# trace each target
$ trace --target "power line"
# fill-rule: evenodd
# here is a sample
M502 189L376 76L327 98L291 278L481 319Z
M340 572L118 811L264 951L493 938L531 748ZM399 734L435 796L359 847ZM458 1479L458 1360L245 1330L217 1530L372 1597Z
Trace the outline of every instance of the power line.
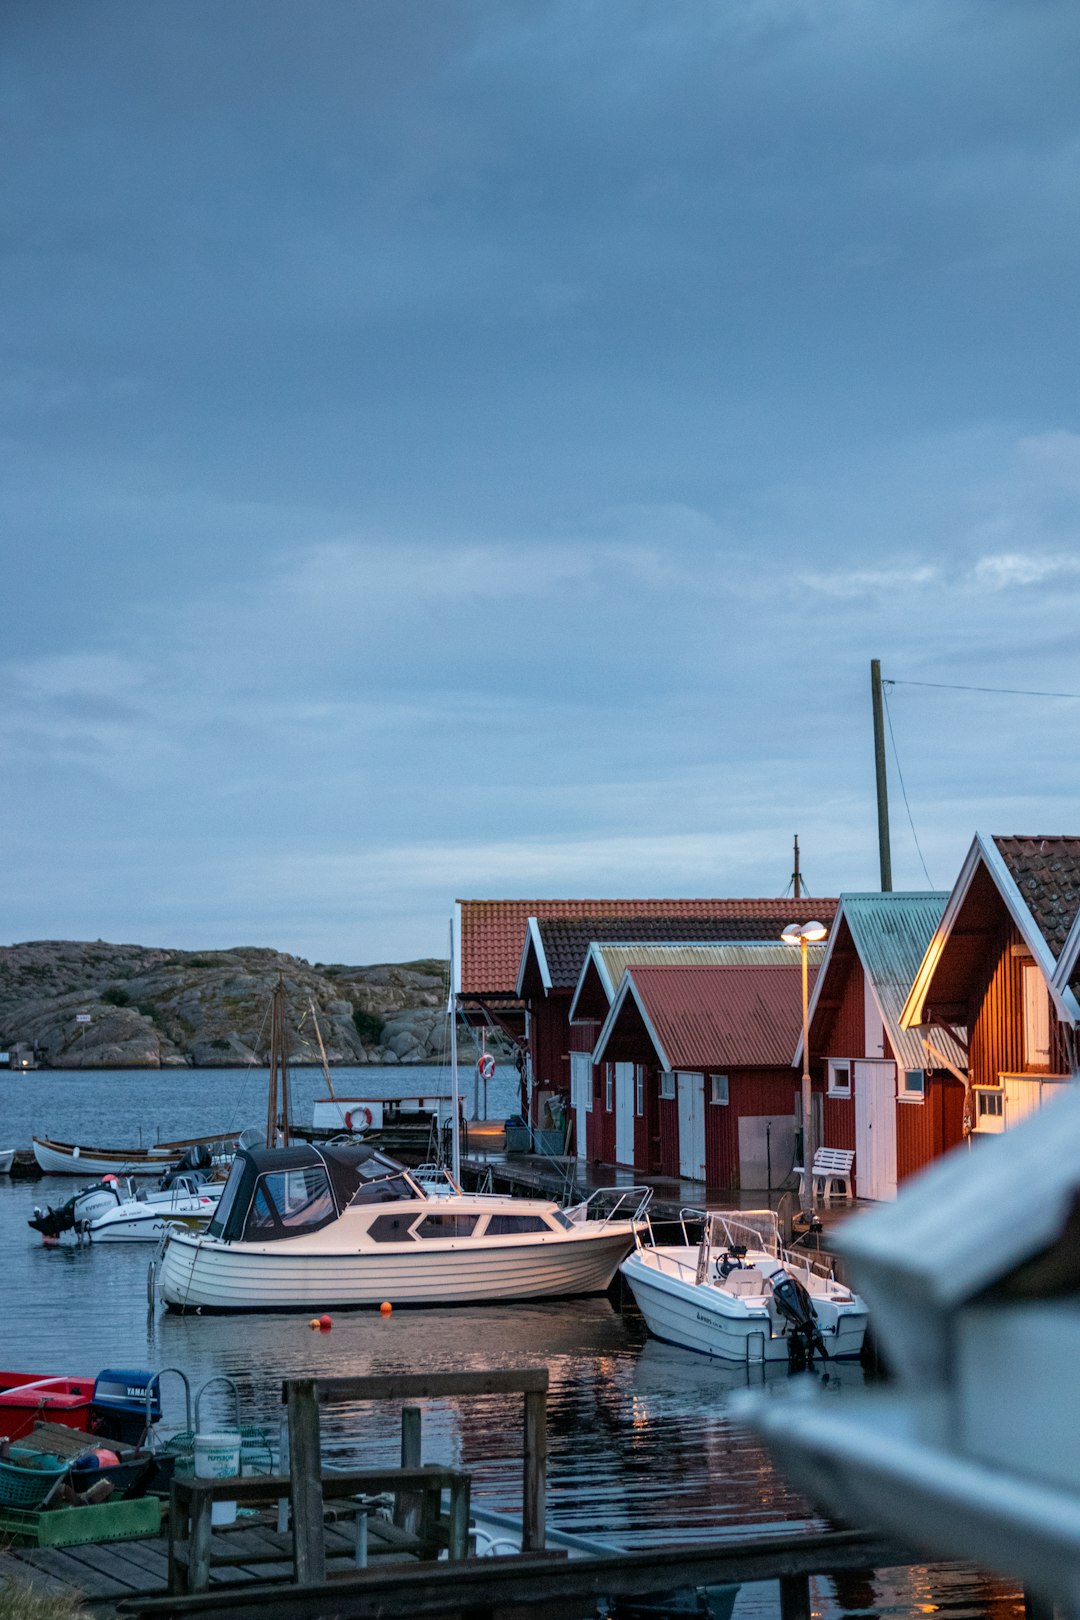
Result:
M1080 700L1080 693L1043 691L991 687L882 678L883 688L896 685L1003 695L1017 695L1047 698Z
M915 828L901 767L893 726L886 687L896 683L882 681L885 712L899 780L910 826L917 851L929 887L933 889L934 885L930 877Z

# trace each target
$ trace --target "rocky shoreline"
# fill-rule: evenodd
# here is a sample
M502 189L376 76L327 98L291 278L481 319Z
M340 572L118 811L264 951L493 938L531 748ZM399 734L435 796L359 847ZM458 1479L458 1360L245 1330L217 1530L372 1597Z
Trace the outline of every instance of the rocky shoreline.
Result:
M281 974L297 1026L289 1059L302 1065L321 1061L310 1008L315 1008L329 1064L427 1064L448 1061L447 963L437 959L365 966L315 963L267 948L245 947L196 952L94 942L36 941L0 948L0 1047L30 1049L38 1067L69 1069L134 1067L189 1068L235 1067L266 1061L270 995ZM476 1047L461 1030L462 1058L475 1057Z

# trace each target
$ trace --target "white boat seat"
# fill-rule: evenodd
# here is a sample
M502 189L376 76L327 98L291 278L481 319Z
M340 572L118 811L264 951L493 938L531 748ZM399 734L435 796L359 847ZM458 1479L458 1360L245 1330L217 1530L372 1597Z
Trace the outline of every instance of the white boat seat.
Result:
M765 1281L762 1275L756 1268L735 1270L729 1273L726 1279L720 1281L720 1286L736 1296L752 1295L762 1295L765 1290Z
M815 1151L812 1169L812 1190L815 1194L820 1189L821 1195L827 1204L834 1195L834 1189L838 1189L837 1196L841 1195L849 1200L853 1198L852 1183L852 1168L856 1151L836 1148L822 1147ZM798 1174L800 1200L803 1194L806 1172L804 1166L793 1166L794 1173Z

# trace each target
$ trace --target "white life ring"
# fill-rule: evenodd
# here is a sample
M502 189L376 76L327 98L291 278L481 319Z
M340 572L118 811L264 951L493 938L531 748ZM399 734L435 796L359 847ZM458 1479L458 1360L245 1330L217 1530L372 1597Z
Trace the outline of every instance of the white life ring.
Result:
M477 1062L477 1073L482 1080L489 1081L494 1077L496 1068L496 1059L489 1053L482 1053Z
M345 1129L350 1132L372 1127L373 1122L373 1113L369 1106L363 1105L346 1113L344 1117Z

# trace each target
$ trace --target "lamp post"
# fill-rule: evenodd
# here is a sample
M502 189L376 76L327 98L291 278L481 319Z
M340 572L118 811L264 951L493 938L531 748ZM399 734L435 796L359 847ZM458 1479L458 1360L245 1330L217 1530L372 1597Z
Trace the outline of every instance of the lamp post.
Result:
M826 939L828 929L818 921L787 924L780 937L783 943L800 946L801 955L802 1029L802 1081L801 1085L803 1140L803 1177L800 1196L800 1206L808 1214L813 1208L813 1183L812 1170L815 1147L813 1139L812 1087L809 1063L808 1020L808 944Z

